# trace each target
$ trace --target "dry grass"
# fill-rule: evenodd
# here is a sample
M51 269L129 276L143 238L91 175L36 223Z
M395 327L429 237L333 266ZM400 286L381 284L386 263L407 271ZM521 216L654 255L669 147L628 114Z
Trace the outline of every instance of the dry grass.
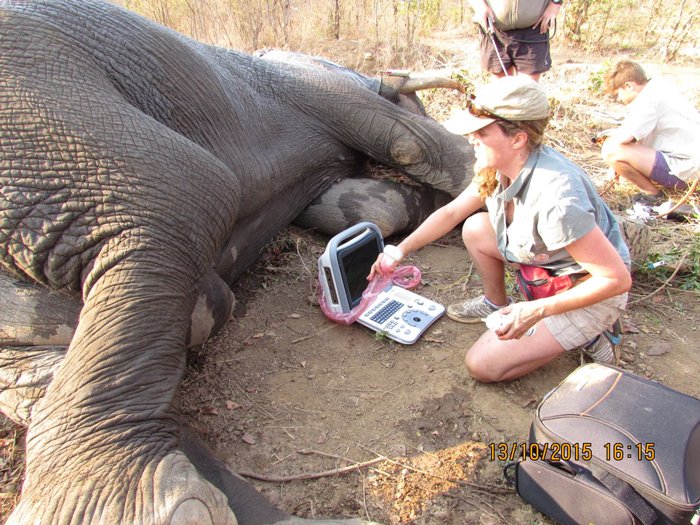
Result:
M0 521L4 523L7 517L16 504L19 498L20 488L24 475L24 430L14 424L3 416L0 415Z

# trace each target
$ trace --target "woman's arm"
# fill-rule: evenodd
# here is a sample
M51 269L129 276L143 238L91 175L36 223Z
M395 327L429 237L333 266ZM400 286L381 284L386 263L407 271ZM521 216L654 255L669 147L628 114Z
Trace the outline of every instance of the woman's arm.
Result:
M632 283L631 275L620 255L605 236L597 224L591 231L565 248L578 264L592 276L571 289L553 296L532 301L518 303L503 309L504 313L510 313L514 320L509 330L500 336L501 340L521 337L534 324L545 317L592 305L629 290Z
M472 183L457 197L449 203L435 211L413 232L398 245L404 257L409 254L440 238L453 229L470 215L481 208L484 202L478 193L476 185ZM376 273L383 273L381 267L382 253L373 265L368 280L373 279ZM393 271L398 264L399 259L389 268Z

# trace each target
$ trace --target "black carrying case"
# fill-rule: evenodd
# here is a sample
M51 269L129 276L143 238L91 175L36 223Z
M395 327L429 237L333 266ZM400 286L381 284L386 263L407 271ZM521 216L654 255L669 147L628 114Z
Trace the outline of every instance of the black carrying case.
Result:
M526 460L510 463L506 468L505 473L507 480L515 486L519 495L538 511L554 519L562 525L641 525L642 523L624 502L593 476L590 470L571 462L536 460Z
M563 523L579 524L602 523L688 524L700 505L700 400L615 367L592 363L578 368L544 398L537 408L530 432L530 445L530 458L512 465L508 478L515 483L519 494L527 501L536 500L536 508ZM608 505L618 521L597 519L596 509ZM620 502L633 514L632 521L618 507ZM557 510L564 519L549 513L548 508ZM618 500L613 505L605 502L611 497ZM541 504L549 498L549 506Z

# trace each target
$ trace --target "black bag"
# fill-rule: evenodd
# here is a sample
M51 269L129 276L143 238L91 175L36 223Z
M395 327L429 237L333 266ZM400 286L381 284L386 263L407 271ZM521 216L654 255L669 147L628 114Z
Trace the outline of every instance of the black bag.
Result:
M615 367L594 363L580 367L544 397L537 409L531 428L530 437L529 458L507 468L516 472L506 477L516 485L519 494L539 510L567 524L603 523L609 525L620 523L667 524L687 524L700 506L700 400ZM608 505L618 521L608 519L595 521L598 507ZM621 504L638 520L633 522L620 508ZM606 502L612 497L618 501L614 504Z
M564 525L638 525L642 523L617 496L595 478L589 470L572 462L533 460L526 460L511 463L506 466L505 473L506 479L515 486L519 495L537 510Z

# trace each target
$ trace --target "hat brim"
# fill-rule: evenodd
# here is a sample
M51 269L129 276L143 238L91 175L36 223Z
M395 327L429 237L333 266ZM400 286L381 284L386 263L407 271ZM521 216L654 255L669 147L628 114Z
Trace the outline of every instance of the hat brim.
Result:
M477 117L473 115L468 111L462 110L454 112L448 120L442 123L446 130L452 133L460 135L467 135L485 127L497 120L493 118L483 117Z

